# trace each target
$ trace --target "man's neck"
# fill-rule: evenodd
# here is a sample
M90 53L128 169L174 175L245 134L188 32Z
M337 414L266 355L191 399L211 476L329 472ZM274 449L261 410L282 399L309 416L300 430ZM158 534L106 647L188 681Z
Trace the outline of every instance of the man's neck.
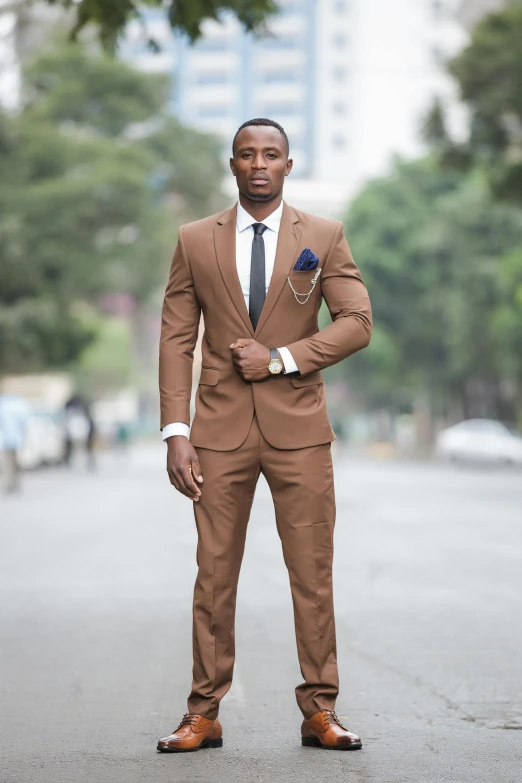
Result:
M276 198L266 202L259 202L252 200L240 193L239 196L239 202L244 209L258 222L261 222L274 212L280 205L282 201L282 195L277 196Z

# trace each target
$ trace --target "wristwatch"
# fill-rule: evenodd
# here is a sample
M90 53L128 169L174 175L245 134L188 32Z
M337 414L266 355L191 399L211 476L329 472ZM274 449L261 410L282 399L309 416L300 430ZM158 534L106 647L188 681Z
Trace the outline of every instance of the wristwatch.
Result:
M270 352L270 361L268 367L269 372L273 375L280 374L283 370L283 364L279 356L277 349L271 347Z

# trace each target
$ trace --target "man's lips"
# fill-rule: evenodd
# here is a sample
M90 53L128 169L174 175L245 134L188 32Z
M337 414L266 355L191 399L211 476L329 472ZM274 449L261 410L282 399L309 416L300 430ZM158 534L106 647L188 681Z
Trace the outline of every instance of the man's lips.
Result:
M258 185L262 185L267 184L271 181L268 178L259 176L255 176L250 179L251 184Z

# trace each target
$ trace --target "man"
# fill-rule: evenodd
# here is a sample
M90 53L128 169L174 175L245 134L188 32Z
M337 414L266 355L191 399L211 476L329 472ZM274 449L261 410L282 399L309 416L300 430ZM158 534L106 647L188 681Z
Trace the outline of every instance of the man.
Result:
M91 471L95 469L94 445L95 439L95 424L86 401L79 394L74 394L67 401L64 406L65 447L63 458L64 465L71 467L76 452L81 450L85 451L87 466Z
M303 714L302 743L326 748L359 749L362 741L342 727L334 712L338 683L332 589L332 566L335 505L330 446L335 437L328 421L321 371L369 344L372 316L367 292L343 234L342 224L297 211L282 201L283 182L292 169L287 136L281 126L271 120L257 119L244 123L235 135L230 163L239 191L239 203L231 209L181 228L164 300L160 352L161 427L168 446L167 469L173 486L193 501L198 537L198 570L193 603L193 681L186 714L174 733L158 742L160 751L181 751L222 746L222 730L218 718L219 702L230 688L234 661L234 624L237 585L249 516L258 477L262 471L273 495L277 526L291 583L299 660L304 682L296 688L297 702ZM196 399L196 415L188 440L193 358L201 312L205 323L202 347L202 367ZM334 322L319 332L318 314L323 296Z
M23 397L16 394L0 393L0 447L3 457L1 461L4 475L3 484L5 493L10 494L21 491L20 479L20 470L18 462L18 452L23 447L28 422L30 415L30 407Z

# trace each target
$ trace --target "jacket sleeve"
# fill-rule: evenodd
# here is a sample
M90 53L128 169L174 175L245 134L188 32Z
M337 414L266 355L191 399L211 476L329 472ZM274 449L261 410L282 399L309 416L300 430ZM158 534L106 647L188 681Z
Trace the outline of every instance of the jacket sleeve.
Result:
M163 302L159 360L159 383L161 416L160 429L172 422L182 422L190 425L190 402L192 387L192 372L194 351L197 340L201 309L195 293L194 284L183 238L183 227L181 227L171 266L168 282Z
M333 321L332 323L312 336L287 345L302 375L328 367L346 358L369 344L372 330L372 319L371 308L367 290L363 282L358 268L353 260L349 246L344 236L342 223L339 223L334 235L330 249L321 276L321 290Z

